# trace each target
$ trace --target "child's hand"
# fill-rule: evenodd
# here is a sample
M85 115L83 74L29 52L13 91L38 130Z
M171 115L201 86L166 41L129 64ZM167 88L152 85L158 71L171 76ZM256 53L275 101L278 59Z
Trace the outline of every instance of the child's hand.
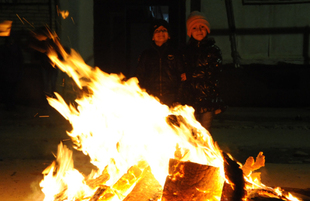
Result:
M181 76L181 81L185 81L186 79L186 73L182 73Z
M216 115L222 112L221 109L217 109L216 111L215 109L215 113L214 111L215 115Z

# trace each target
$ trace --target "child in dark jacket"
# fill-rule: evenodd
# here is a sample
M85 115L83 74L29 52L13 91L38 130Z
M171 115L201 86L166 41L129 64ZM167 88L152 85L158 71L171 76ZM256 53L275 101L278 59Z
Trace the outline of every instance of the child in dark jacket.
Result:
M181 76L183 83L183 103L194 107L196 119L210 132L211 125L214 115L220 113L225 110L226 107L221 99L219 89L219 76L221 71L222 61L221 51L215 44L214 39L207 37L210 32L210 26L204 15L198 11L194 11L189 16L187 20L187 34L190 38L183 51L182 52L185 71Z
M145 89L149 94L159 98L160 102L169 106L173 106L174 103L178 101L176 99L178 96L180 80L180 74L182 70L182 61L181 56L169 43L170 35L169 31L170 31L168 22L161 19L157 19L152 22L151 27L152 42L150 48L143 51L139 58L138 64L136 72L136 77L138 78L140 87Z

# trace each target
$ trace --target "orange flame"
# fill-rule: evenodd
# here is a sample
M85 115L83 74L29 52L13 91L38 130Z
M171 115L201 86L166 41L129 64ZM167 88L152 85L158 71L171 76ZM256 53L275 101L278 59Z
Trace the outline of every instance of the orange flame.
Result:
M171 109L167 106L160 103L157 98L151 96L141 89L136 78L127 79L121 74L108 74L101 71L98 67L92 68L85 63L78 53L72 50L70 55L66 53L55 38L64 60L60 60L55 52L50 52L49 56L52 62L71 77L81 89L86 87L90 93L79 99L75 100L77 107L66 103L64 99L57 93L55 93L56 98L47 98L50 105L60 112L71 124L73 128L68 134L74 143L76 149L89 156L91 161L98 169L83 179L82 175L73 166L71 154L61 143L58 148L57 163L59 167L56 174L55 162L44 171L45 178L40 184L46 196L44 201L53 200L60 192L68 201L78 197L88 197L93 194L95 190L86 185L86 179L98 177L107 168L110 178L103 184L111 187L126 173L128 169L142 161L146 161L151 168L153 174L160 184L164 184L168 171L169 159L174 158L177 146L180 152L179 159L183 161L190 161L222 168L220 169L224 178L223 160L219 149L208 132L195 120L192 107L181 106ZM170 115L183 117L177 126L166 120ZM130 191L129 187L127 192L121 193L118 197L121 201ZM73 175L77 180L70 181ZM195 138L191 133L195 132Z
M101 181L100 186L109 187L112 197L108 200L123 200L130 192L139 179L140 173L133 174L129 172L130 168L135 166L142 171L149 165L157 181L163 186L168 172L169 159L177 157L178 160L195 162L220 168L221 175L224 181L225 177L223 165L223 158L220 150L208 131L194 118L194 108L187 106L179 106L171 108L160 103L156 97L151 96L139 87L137 78L126 79L123 74L108 74L102 71L97 67L91 67L86 64L78 53L73 50L68 55L55 36L51 38L59 47L63 60L59 59L58 55L52 50L48 54L52 62L60 69L71 77L80 89L87 88L89 93L75 100L76 106L66 103L59 93L55 93L56 98L47 97L49 104L53 107L66 119L71 123L73 129L67 132L74 144L74 148L82 152L90 158L90 162L96 167L89 175L84 175L74 168L72 156L72 151L62 144L59 145L56 161L44 170L44 179L39 183L45 196L44 201L63 200L89 200L99 187L88 184L90 180L100 178L104 172L107 176ZM285 197L260 183L259 175L254 176L253 171L258 169L264 165L264 155L260 152L255 161L251 157L243 167L244 177L247 183L247 190L258 189L270 190L272 195L290 200L297 200L293 196ZM119 181L126 173L132 174L127 181L119 186ZM169 117L177 118L177 125L169 121ZM217 195L213 200L220 200L221 195Z

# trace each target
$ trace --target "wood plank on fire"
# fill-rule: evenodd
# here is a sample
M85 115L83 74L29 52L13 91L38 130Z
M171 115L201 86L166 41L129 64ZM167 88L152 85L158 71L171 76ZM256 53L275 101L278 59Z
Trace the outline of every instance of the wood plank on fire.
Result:
M138 182L130 193L123 201L143 201L158 200L162 195L162 191L163 191L162 187L156 179L152 173L150 167L147 167L144 171L140 181Z
M245 184L243 172L240 166L237 162L230 158L228 154L224 152L222 152L223 157L224 161L225 178L229 183L225 182L224 184L223 191L221 199L221 201L242 201L242 200L246 195Z
M163 191L162 201L176 201L193 200L197 201L214 200L218 200L221 196L224 183L224 179L220 176L220 168L191 162L185 162L174 159L170 159L169 164L169 175L167 176Z
M127 173L122 176L112 187L104 186L99 186L99 187L94 195L92 196L91 201L105 201L112 200L114 196L118 196L119 199L128 201L135 200L149 200L152 193L153 194L158 194L158 188L153 188L155 189L154 193L150 188L148 194L146 193L148 192L137 192L140 190L135 190L135 185L140 185L141 188L145 184L144 191L147 186L145 183L139 183L146 175L150 174L150 172L149 165L144 161L140 161L138 164L128 169ZM154 183L155 178L150 178L148 179ZM142 199L144 195L145 199ZM138 195L138 199L136 198Z

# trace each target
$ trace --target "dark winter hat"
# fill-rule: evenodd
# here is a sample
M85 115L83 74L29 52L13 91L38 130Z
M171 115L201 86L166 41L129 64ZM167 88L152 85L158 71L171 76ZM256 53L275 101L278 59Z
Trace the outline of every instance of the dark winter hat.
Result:
M155 19L151 22L150 33L153 38L154 31L159 27L162 26L166 28L168 32L169 36L170 34L170 28L169 24L166 20L160 19Z
M186 24L187 28L187 34L190 38L191 36L191 31L192 27L196 25L197 24L201 24L206 26L207 28L207 32L210 33L210 25L203 13L202 13L198 11L193 11L188 17Z

